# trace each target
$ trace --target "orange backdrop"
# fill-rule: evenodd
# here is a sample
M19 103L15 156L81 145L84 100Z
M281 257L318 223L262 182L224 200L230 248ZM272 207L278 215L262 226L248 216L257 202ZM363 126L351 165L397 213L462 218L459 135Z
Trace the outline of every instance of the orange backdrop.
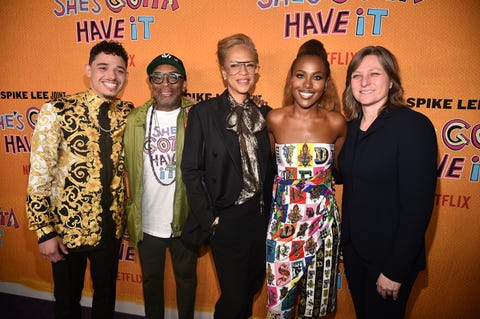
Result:
M427 233L428 269L420 275L413 292L416 303L409 305L409 318L477 318L479 313L480 255L480 97L477 80L480 69L478 57L480 33L480 8L477 0L454 1L444 0L254 0L242 1L142 0L55 0L45 1L5 0L0 7L0 45L2 49L0 91L0 291L52 300L51 268L49 264L39 256L35 235L28 230L24 206L29 165L30 138L39 108L46 101L54 97L84 90L89 83L83 72L90 48L101 39L113 39L123 42L130 56L128 84L121 97L141 106L150 96L145 70L149 61L159 53L170 52L182 58L187 68L189 94L199 101L224 91L215 56L217 40L240 31L252 37L260 54L261 75L255 91L274 107L280 106L285 76L299 46L308 39L318 38L328 49L334 79L342 92L347 64L355 52L366 45L383 45L398 57L409 105L428 116L435 125L440 148L437 192L433 217ZM117 307L119 311L142 314L141 272L135 251L125 239L122 247L118 286ZM198 261L197 318L210 318L219 290L208 249ZM353 318L354 312L343 272L339 276L339 301L335 318ZM175 318L175 289L171 266L167 262L166 299L169 318ZM255 302L255 318L265 316L265 290ZM84 304L90 304L91 282L86 284Z

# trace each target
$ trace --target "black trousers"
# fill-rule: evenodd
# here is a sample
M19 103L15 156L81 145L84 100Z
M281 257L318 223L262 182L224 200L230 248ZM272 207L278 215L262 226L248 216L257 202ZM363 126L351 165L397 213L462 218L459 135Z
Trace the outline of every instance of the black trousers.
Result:
M214 317L216 319L248 319L252 314L252 307L255 295L262 288L264 281L266 264L266 217L260 214L260 204L257 197L241 205L233 206L220 212L220 220L210 244L217 275L222 293L216 303Z
M357 254L353 246L347 243L342 246L343 251L344 265L349 288L353 301L357 318L360 319L400 319L404 317L407 304L410 293L419 271L411 273L400 288L397 300L393 300L391 296L385 299L377 292L376 283L381 271L379 266L369 264Z
M74 319L81 318L81 307L80 303L84 282L85 273L88 259L90 263L90 270L93 287L92 319L103 319L114 318L115 309L116 287L116 283L118 268L119 249L121 240L113 239L107 241L100 247L90 251L80 252L69 252L64 261L52 263L52 267L54 283L55 311L55 319Z
M165 269L166 249L169 248L175 277L176 287L176 295L178 314L179 319L193 319L195 310L195 298L197 282L196 270L197 262L197 253L184 245L180 237L174 238L160 238L144 233L144 240L138 243L138 247L141 265L143 281L143 290L145 305L146 318L159 319L164 318L164 275Z

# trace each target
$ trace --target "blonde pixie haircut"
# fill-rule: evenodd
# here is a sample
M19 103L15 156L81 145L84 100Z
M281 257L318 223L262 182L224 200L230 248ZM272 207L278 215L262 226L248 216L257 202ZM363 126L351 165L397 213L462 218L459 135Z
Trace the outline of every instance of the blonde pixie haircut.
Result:
M253 53L255 61L258 65L259 60L257 51L253 42L250 37L246 35L241 33L236 34L232 35L223 39L219 40L217 46L217 57L219 62L221 66L225 66L224 65L228 50L235 46L239 45L243 45L247 47Z

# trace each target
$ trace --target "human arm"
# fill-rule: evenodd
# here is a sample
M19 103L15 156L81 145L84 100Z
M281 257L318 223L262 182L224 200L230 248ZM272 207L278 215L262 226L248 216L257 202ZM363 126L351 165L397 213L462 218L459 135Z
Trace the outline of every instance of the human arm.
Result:
M331 131L335 133L333 134L334 138L333 145L334 143L334 152L333 157L334 159L332 185L332 188L335 194L335 184L343 184L343 177L340 171L338 161L339 155L342 149L346 139L347 135L347 125L346 121L344 117L341 113L335 112L330 112L330 119Z
M403 282L411 271L415 263L421 258L420 254L424 248L424 235L432 214L437 175L437 142L434 128L431 122L424 116L416 112L410 111L403 114L403 121L398 121L398 126L402 128L399 132L397 144L397 163L396 173L398 180L398 221L391 249L381 271L387 278L396 282Z
M337 135L334 144L334 159L335 167L338 171L338 157L340 153L346 138L347 134L347 124L345 119L342 114L334 112L331 112L332 116L332 129L337 132Z
M198 114L197 106L193 106L189 112L186 130L185 131L185 138L181 164L182 176L184 182L187 190L187 194L191 208L191 212L196 218L203 230L210 232L215 219L213 206L204 180L206 172L205 163L205 156L204 152L205 138L201 120Z
M278 123L278 117L276 114L275 110L271 110L267 115L266 117L266 121L268 136L269 137L271 153L274 154L275 148L275 140L274 129L277 127Z
M51 188L56 175L61 175L64 173L57 167L59 147L61 140L61 131L57 121L57 116L52 103L47 103L42 108L38 116L35 129L31 140L30 171L27 192L26 210L28 222L28 228L36 233L40 244L41 243L58 236L54 227L57 216L55 216L52 207Z

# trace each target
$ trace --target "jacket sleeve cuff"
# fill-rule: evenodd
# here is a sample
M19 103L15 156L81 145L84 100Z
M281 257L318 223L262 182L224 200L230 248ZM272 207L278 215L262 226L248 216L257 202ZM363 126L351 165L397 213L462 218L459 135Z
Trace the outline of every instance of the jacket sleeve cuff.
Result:
M59 235L54 231L53 227L49 226L48 227L44 227L36 231L36 234L38 238L38 242L39 244L57 236Z

